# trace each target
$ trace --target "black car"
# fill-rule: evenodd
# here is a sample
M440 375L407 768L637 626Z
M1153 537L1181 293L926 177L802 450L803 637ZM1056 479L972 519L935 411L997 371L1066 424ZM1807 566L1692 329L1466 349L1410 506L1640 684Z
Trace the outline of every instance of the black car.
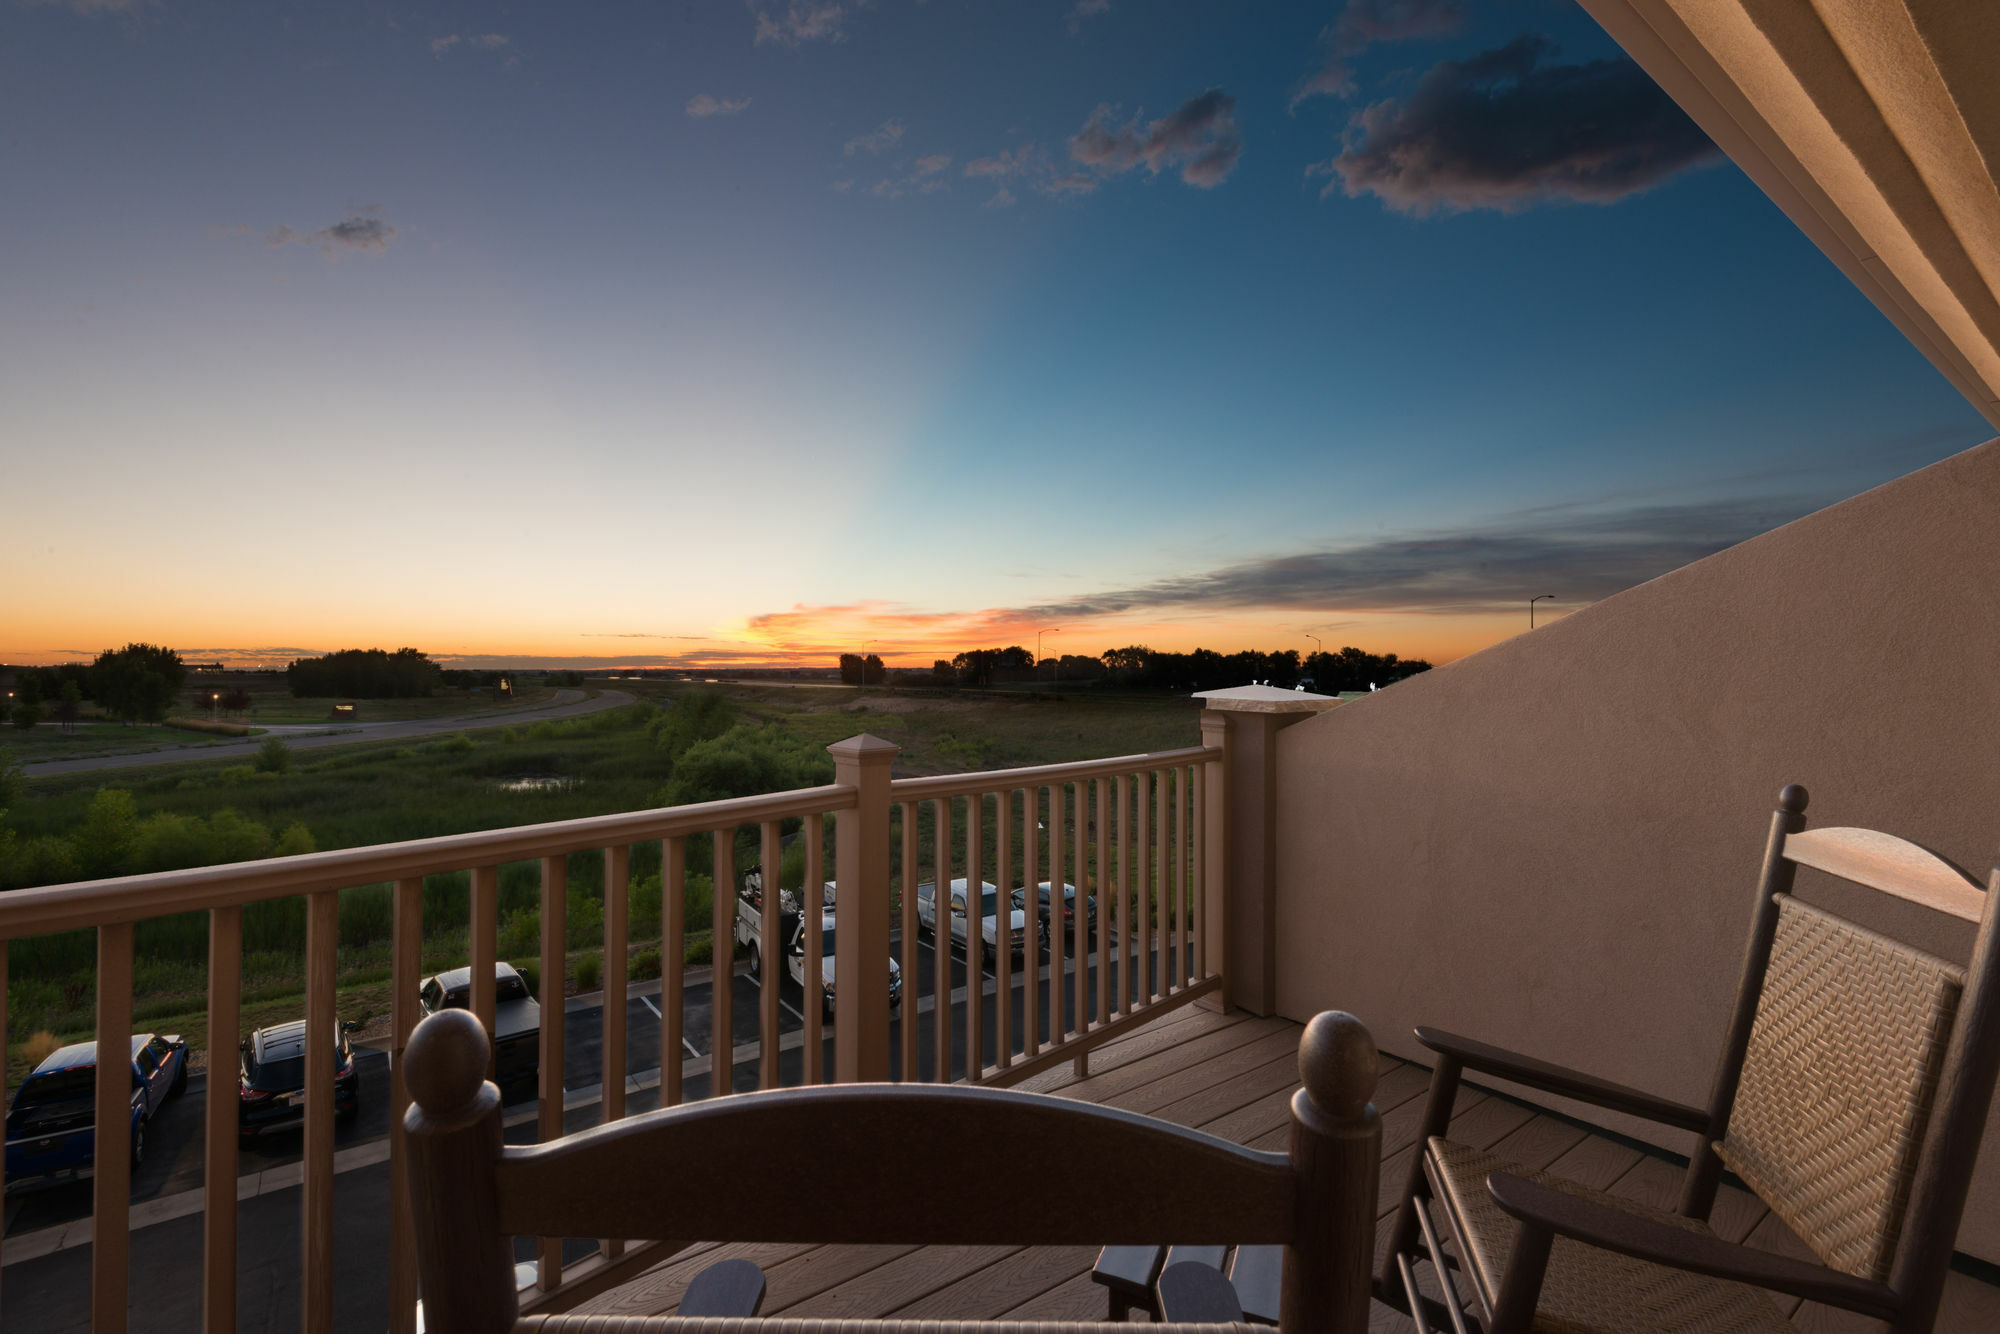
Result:
M539 1067L540 1010L524 979L509 963L496 962L494 1032L496 1081L504 1092L536 1092ZM426 1016L447 1009L471 1009L471 971L469 966L438 974L424 983L418 999Z
M306 1022L301 1020L257 1030L242 1043L239 1067L239 1137L247 1141L266 1131L293 1128L303 1123L306 1103ZM359 1080L354 1051L345 1025L335 1036L334 1104L338 1118L351 1122L359 1110Z
M1075 886L1066 883L1062 886L1063 902L1061 932L1065 941L1073 938L1075 905L1077 894ZM1038 914L1045 932L1055 930L1050 920L1051 912L1052 887L1050 882L1042 882L1038 887ZM1084 901L1088 939L1094 943L1097 932L1097 911L1095 898L1086 897Z

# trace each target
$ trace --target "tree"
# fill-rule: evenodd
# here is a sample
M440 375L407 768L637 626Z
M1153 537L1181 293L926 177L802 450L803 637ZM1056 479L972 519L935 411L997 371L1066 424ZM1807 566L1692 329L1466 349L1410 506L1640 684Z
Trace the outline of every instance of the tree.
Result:
M850 653L839 654L839 669L843 684L854 685L864 684L865 663L861 656Z
M78 681L72 678L66 678L62 680L58 699L53 711L54 718L62 724L64 731L71 731L81 712L82 691Z
M270 736L261 744L254 766L260 771L272 773L284 773L290 770L292 759L291 752L282 739L276 736Z
M222 710L240 716L248 711L252 704L252 698L247 689L239 687L221 693L219 704Z
M878 655L868 654L862 664L862 683L870 685L881 684L885 678L885 665Z
M130 643L121 650L101 652L90 668L91 694L106 710L125 722L158 722L165 717L186 676L186 667L177 651L145 643Z
M24 699L16 703L10 722L15 728L24 731L30 731L41 721L42 709L39 702L31 702Z
M25 776L22 768L10 749L0 745L0 812L12 806L25 793Z

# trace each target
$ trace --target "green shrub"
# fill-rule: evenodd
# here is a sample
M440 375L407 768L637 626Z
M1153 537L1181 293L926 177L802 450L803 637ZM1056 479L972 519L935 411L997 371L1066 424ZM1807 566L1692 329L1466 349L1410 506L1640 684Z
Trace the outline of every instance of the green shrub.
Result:
M710 964L713 959L712 933L705 934L696 939L691 932L685 948L684 961L687 966L696 966Z
M500 921L497 940L497 951L504 955L531 954L538 948L540 933L539 909L525 909L505 914Z
M419 753L416 749L409 747L402 747L393 752L393 757L399 761L410 761L419 758Z
M598 989L602 979L602 961L600 956L594 953L581 956L574 965L574 975L579 992L590 992Z
M250 765L227 766L216 773L215 780L223 786L239 786L256 780L259 772Z
M292 764L291 750L279 736L269 736L260 746L255 764L256 769L271 773L284 773L290 771Z
M475 750L476 744L470 736L463 732L459 732L431 744L430 749L441 754L461 754Z
M654 979L661 975L661 956L658 948L647 948L632 952L628 958L628 981L642 981Z
M539 963L533 960L512 961L512 965L522 978L532 996L540 999L541 995Z

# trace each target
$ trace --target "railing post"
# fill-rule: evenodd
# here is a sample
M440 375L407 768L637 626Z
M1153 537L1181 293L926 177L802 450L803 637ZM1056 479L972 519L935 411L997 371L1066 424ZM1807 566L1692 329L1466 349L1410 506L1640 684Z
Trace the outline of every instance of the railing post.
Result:
M1367 1028L1351 1015L1333 1010L1314 1016L1301 1039L1298 1058L1303 1087L1292 1096L1290 1158L1300 1180L1296 1241L1285 1256L1281 1294L1280 1328L1300 1334L1365 1334L1370 1325L1371 1270L1381 1148L1381 1119L1372 1102L1379 1070L1379 1055Z
M890 769L900 747L864 733L827 747L836 764L836 784L856 790L857 804L836 814L836 978L835 1078L840 1083L886 1081L891 1073L888 990L890 918ZM938 889L942 907L945 888Z
M1335 698L1265 686L1251 686L1196 693L1204 701L1203 742L1213 744L1210 717L1218 714L1226 727L1223 794L1208 793L1211 809L1220 808L1225 824L1222 877L1207 884L1211 915L1219 899L1226 918L1220 955L1210 940L1207 967L1224 975L1227 1001L1260 1016L1273 1014L1277 1007L1276 946L1276 771L1280 731L1341 703ZM1218 851L1211 840L1208 855L1212 865Z

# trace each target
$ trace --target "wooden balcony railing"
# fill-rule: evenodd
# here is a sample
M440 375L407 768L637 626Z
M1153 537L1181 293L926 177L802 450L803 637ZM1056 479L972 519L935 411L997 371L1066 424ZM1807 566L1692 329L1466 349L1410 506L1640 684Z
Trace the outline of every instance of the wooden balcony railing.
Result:
M97 937L97 1038L100 1051L124 1051L132 1027L135 923L196 910L209 914L208 1030L212 1047L206 1109L202 1329L215 1334L237 1329L237 1099L225 1095L241 1013L243 908L269 899L306 898L306 1078L303 1144L301 1325L307 1334L329 1334L333 1326L334 1108L339 891L392 883L390 1331L410 1334L418 1297L404 1181L402 1051L418 1017L426 877L470 871L471 1010L493 1028L502 864L540 861L540 1023L538 1137L563 1134L566 857L591 850L604 853L603 1119L625 1116L626 1006L616 1000L627 976L631 847L659 842L662 868L659 1105L684 1098L688 840L713 837L715 951L710 1091L729 1091L735 1064L730 986L737 830L755 827L766 886L780 863L784 822L800 822L807 888L825 881L823 817L833 815L838 1005L833 1023L835 1079L969 1079L1010 1083L1217 988L1221 911L1221 747L987 773L889 780L894 746L863 736L833 745L835 784L739 799L0 894L0 1050L5 1050L6 941L89 928ZM950 948L935 949L931 1053L919 1053L917 883L949 884L957 863L975 888L990 861L1001 891L990 1017L977 910L968 913L964 1031L955 1026ZM130 1246L128 1155L112 1150L95 1155L90 1299L94 1334L120 1334L126 1327ZM672 1245L604 1239L592 1255L564 1265L561 1238L539 1240L535 1288L522 1294L524 1312L565 1310L657 1262ZM1062 886L1078 886L1072 932L1055 932L1045 966L1026 948L1017 979L1006 905L1009 889L1024 888L1031 932L1038 885L1052 884L1051 921L1060 925ZM122 1063L97 1062L96 1143L123 1145L129 1099ZM757 1086L779 1083L780 986L764 985L760 997ZM786 974L776 892L761 896L760 971L772 983ZM901 965L906 984L897 1061L888 991L894 886L900 891ZM803 1079L826 1079L820 1005L804 1004ZM820 957L820 913L805 912L806 959ZM1087 934L1088 903L1099 915L1094 960ZM1022 985L1023 1023L1012 1022L1016 981Z

